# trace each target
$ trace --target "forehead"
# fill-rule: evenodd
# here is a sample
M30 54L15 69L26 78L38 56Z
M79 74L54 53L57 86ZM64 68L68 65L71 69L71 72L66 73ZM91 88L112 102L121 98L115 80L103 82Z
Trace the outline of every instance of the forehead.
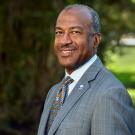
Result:
M90 18L92 18L90 14L87 10L82 9L78 9L74 8L76 9L63 10L59 15L56 23L56 27L73 27L77 26L86 27L90 27L91 22L92 24L92 19Z

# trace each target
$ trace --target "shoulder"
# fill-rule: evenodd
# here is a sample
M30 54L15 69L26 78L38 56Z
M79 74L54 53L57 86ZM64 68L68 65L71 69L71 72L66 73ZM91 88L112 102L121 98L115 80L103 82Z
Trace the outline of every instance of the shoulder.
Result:
M58 88L60 84L60 83L61 82L57 83L50 88L48 92L46 98L46 102L50 96L51 95L55 93L56 93L56 91Z
M97 79L101 84L102 87L105 87L110 89L111 90L112 89L116 89L114 88L119 89L123 89L125 92L125 87L121 81L109 70L105 67L103 66L99 73L97 77Z
M127 91L124 87L118 87L121 85L117 86L112 86L107 88L109 89L104 89L100 96L99 97L99 101L97 102L101 102L102 101L108 103L105 101L109 101L112 102L110 101L115 102L122 102L120 103L124 102L123 103L128 105L129 104L130 106L131 102L131 99Z
M108 69L104 66L99 58L95 61L95 62L91 67L89 71L88 69L87 75L91 76L90 75L93 73L91 72L96 72L96 75L94 81L98 87L100 84L100 89L105 88L107 89L113 86L116 87L124 88L124 87L120 80ZM91 71L92 70L94 71ZM88 73L89 72L91 73Z
M129 95L127 90L123 84L112 72L105 68L103 68L102 72L101 70L101 75L98 75L102 77L98 77L103 79L101 79L102 83L100 89L102 91L100 97L100 99L104 98L103 99L106 97L107 99L109 96L109 100L111 97L111 99L115 98L115 102L117 98L120 101L125 101L126 103L131 102L131 99Z
M126 122L128 122L130 118L131 122L133 120L134 125L135 123L135 111L133 107L133 104L131 98L128 93L126 89L123 87L117 87L113 86L111 87L99 94L95 107L95 111L94 111L96 114L101 113L99 114L110 118L107 119L120 119L120 118L124 120ZM97 116L99 115L95 115Z
M135 110L133 107L133 105L130 96L129 96L127 91L125 88L112 86L103 92L101 93L99 93L98 97L93 113L92 122L92 126L97 128L93 128L95 129L104 129L100 131L102 132L106 132L104 133L107 134L115 132L117 134L121 133L119 134L126 135L131 133L129 132L135 133L135 128L134 130L135 122ZM97 130L94 130L94 132L97 132Z
M95 81L96 91L97 105L98 107L101 106L108 110L108 108L113 109L123 109L123 111L126 110L124 111L129 110L126 108L133 108L132 105L132 101L130 96L129 95L127 90L121 82L121 81L118 80L116 76L111 73L108 69L104 68L102 68L102 69L97 77Z

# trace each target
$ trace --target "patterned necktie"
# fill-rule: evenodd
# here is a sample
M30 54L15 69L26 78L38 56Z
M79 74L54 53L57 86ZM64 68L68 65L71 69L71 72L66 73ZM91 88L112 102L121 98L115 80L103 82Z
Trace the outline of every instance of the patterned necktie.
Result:
M69 83L70 85L73 81L73 79L68 76L64 79L64 80L56 96L56 98L53 104L52 105L50 112L50 113L47 125L47 132L48 132L57 114L57 113L61 108L67 96L68 90Z

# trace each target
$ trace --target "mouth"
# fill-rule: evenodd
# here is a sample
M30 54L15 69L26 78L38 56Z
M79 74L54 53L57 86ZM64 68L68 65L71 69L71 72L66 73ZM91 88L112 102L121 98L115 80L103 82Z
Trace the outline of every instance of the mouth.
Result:
M61 50L60 52L61 56L66 57L71 56L75 50L73 49L71 50Z

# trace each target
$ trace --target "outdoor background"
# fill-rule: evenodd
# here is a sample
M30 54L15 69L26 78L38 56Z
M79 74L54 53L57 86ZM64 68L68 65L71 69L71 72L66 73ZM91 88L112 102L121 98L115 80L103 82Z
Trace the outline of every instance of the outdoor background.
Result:
M100 16L102 28L102 42L99 48L99 54L98 54L104 63L126 86L132 98L135 106L135 48L133 42L127 45L124 41L125 38L135 38L135 19L134 15L135 11L135 0L64 0L15 0L0 0L0 135L36 135L40 117L43 107L43 105L47 92L52 85L60 80L64 74L63 68L59 65L53 52L54 27L56 18L60 10L66 5L76 3L86 4L96 9Z

